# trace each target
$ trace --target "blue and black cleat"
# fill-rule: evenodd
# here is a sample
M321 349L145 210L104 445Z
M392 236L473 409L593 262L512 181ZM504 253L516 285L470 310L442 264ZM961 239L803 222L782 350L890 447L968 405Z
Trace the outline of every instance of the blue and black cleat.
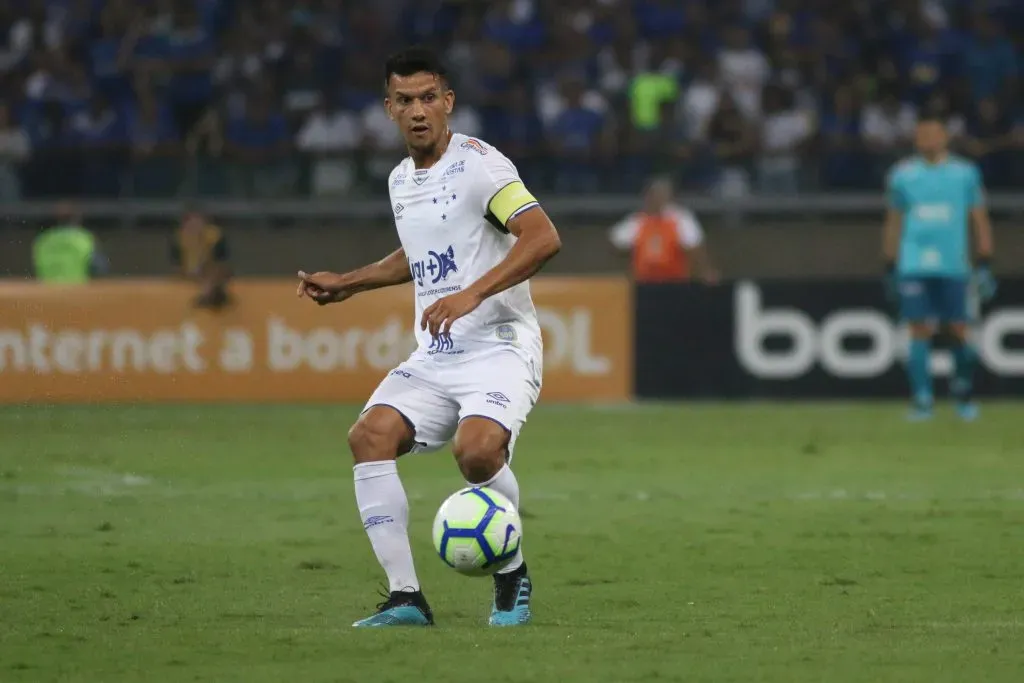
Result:
M518 626L527 624L531 619L530 603L532 591L532 582L527 572L525 563L517 569L505 574L495 574L494 579L495 585L494 602L489 621L490 626Z
M378 605L376 613L353 624L354 627L420 626L432 626L434 621L431 609L421 591L392 591L386 600Z
M969 422L973 422L979 418L980 412L978 405L974 402L969 400L967 401L957 401L955 405L956 414L962 421Z
M907 421L915 423L930 421L935 415L931 406L913 405L907 415Z
M970 383L960 379L954 379L951 385L951 391L955 404L955 411L958 417L963 421L968 422L972 422L978 419L980 412L978 405L973 399Z
M907 416L907 420L911 422L925 422L930 420L934 417L934 412L933 408L934 402L931 396L923 394L916 397L913 401L910 411Z

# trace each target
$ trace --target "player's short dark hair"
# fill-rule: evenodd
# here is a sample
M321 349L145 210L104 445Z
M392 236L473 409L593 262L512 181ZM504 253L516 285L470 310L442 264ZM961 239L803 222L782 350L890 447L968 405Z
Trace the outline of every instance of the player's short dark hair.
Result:
M946 127L947 123L946 117L939 112L932 111L930 112L926 112L918 118L918 125L931 123L938 124L944 128Z
M424 46L411 46L389 56L385 66L385 89L387 88L393 75L404 76L409 76L419 73L426 73L435 75L440 79L444 87L448 87L448 71L437 53L433 50Z

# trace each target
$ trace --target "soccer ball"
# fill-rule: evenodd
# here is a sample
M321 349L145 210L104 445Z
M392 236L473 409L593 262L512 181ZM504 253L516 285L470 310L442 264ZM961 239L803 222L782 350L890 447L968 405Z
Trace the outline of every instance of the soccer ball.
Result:
M456 492L441 505L433 524L433 539L435 548L443 561L458 572L470 576L485 576L494 574L511 561L520 547L522 529L520 517L510 501L494 489L483 487L469 487Z

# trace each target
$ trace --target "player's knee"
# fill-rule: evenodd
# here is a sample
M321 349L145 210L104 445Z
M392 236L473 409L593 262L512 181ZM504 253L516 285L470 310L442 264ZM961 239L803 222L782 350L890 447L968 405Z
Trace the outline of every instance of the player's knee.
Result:
M949 325L949 334L958 342L962 343L968 340L968 328L967 323L957 322Z
M931 339L935 333L935 329L933 325L926 323L911 323L909 326L909 330L911 338L916 339Z
M348 443L355 462L359 463L389 460L396 458L402 451L402 445L405 440L405 425L401 422L371 410L365 414L353 425L348 434Z
M502 426L487 420L464 421L456 435L453 445L453 452L465 480L471 483L484 483L494 478L505 464L509 438L509 434Z

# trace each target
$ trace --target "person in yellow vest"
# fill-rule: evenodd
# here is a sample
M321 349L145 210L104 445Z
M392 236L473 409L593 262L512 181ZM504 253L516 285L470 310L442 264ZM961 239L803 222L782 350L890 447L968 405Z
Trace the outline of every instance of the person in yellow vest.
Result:
M705 247L703 230L693 212L672 203L672 183L666 179L658 178L650 182L644 193L642 210L628 216L610 229L611 243L621 251L632 255L632 278L639 283L687 282L694 279L705 284L716 284L720 278Z
M173 235L171 246L171 259L181 275L197 283L200 287L200 293L195 302L196 306L218 310L231 302L227 288L231 274L228 262L228 247L226 238L220 228L212 223L198 210L188 210L184 215L180 225Z
M99 247L95 236L83 226L80 214L75 207L67 203L60 203L56 208L56 221L54 225L42 231L35 239L32 246L33 273L38 281L49 284L74 285L88 283L93 277L106 273L108 264Z

